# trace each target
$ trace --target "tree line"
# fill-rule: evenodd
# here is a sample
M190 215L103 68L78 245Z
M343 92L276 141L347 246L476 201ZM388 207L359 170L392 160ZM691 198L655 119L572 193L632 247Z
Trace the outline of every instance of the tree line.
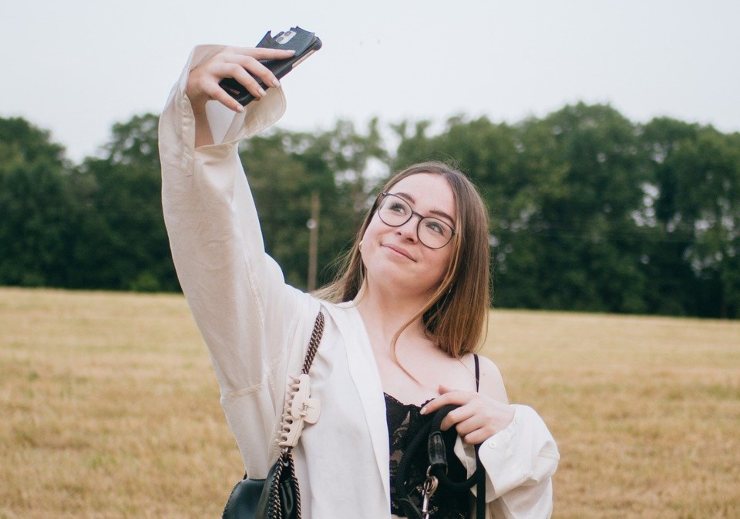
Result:
M439 129L427 120L382 124L377 119L359 129L350 121L338 121L329 129L305 132L276 129L241 144L240 154L254 192L269 253L280 263L290 284L305 288L307 281L311 195L317 193L320 201L318 256L319 285L333 277L337 258L351 242L364 212L372 203L380 184L393 172L415 162L440 159L464 170L478 187L490 212L495 306L523 308L680 315L737 318L740 308L740 135L664 117L640 124L630 121L610 106L578 103L541 117L531 117L513 124L493 122L487 118L451 117ZM162 218L160 196L161 181L157 145L157 114L142 114L113 126L109 142L95 155L73 164L48 132L21 118L0 118L0 285L151 291L179 291Z

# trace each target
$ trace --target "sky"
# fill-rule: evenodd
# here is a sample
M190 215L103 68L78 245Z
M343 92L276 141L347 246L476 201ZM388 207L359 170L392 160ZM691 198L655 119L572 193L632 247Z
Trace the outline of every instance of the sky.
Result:
M75 161L96 153L110 138L111 125L145 112L160 112L193 46L206 42L252 47L268 29L276 32L298 25L319 35L325 46L283 80L289 108L279 125L296 131L330 127L337 118L350 119L362 127L373 115L388 123L409 119L429 119L441 124L450 116L461 114L512 123L530 116L539 117L574 102L609 103L632 121L645 122L658 115L711 125L724 132L740 132L740 3L736 0L443 0L376 0L372 2L317 0L258 2L243 0L212 0L208 2L157 0L112 0L20 1L0 0L0 117L21 116L52 133L52 139L66 146L68 157Z

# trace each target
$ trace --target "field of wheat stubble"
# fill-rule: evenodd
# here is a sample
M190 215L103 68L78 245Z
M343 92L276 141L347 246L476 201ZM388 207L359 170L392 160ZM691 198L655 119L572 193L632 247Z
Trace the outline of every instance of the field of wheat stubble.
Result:
M0 518L217 518L230 487L241 475L241 462L218 403L218 391L207 354L182 296L0 288ZM493 310L484 352L500 366L512 401L530 404L542 414L560 445L561 461L555 480L555 518L740 518L740 322L657 317Z

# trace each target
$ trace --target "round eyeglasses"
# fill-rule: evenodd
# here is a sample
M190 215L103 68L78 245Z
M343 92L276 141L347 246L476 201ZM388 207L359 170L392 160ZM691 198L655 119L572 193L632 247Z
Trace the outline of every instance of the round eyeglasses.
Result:
M387 225L393 227L399 227L407 223L414 215L419 217L417 228L417 237L423 245L431 249L440 249L449 243L455 233L455 229L444 221L434 217L422 215L414 211L405 199L392 193L384 192L380 194L379 205L377 211L380 220Z

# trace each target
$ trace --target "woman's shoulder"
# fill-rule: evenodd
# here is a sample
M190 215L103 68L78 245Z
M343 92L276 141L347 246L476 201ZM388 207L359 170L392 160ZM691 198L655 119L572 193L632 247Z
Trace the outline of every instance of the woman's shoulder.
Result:
M480 379L480 385L479 392L488 396L502 402L508 403L508 399L502 374L499 368L494 361L484 355L470 353L463 356L463 361L466 365L473 366L475 362L474 357L478 357Z
M355 303L351 301L345 302L335 303L319 297L314 294L312 296L317 300L323 310L327 313L329 318L333 320L340 330L348 331L352 330L356 333L364 329L364 325L360 326L361 321Z

